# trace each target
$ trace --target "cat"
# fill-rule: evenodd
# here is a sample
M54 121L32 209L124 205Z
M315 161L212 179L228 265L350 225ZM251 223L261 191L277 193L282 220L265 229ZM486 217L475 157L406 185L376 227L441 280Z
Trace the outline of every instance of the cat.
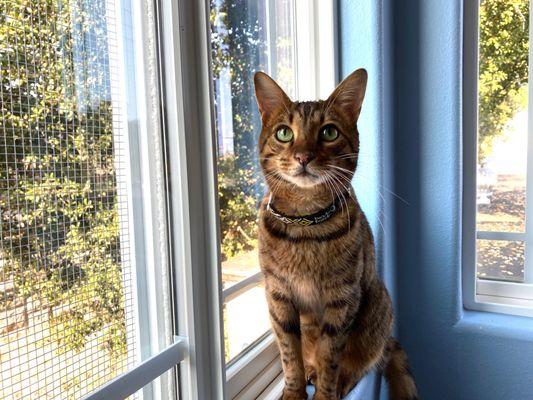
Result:
M417 389L409 368L406 354L391 334L393 319L391 300L375 269L375 256L372 232L350 183L356 169L359 151L359 136L357 124L366 88L367 72L361 68L344 79L326 101L293 102L274 80L261 71L254 75L255 92L262 123L262 128L258 143L260 165L269 190L259 208L259 257L261 269L265 277L265 288L271 323L279 347L285 382L282 400L306 399L306 385L308 381L315 385L315 400L336 400L345 396L367 372L376 369L384 372L389 384L390 398L394 400L417 400Z

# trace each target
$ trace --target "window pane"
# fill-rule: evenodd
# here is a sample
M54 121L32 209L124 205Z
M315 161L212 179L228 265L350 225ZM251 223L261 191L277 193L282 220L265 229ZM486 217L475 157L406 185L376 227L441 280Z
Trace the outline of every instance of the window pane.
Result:
M259 338L269 330L270 326L268 310L263 286L253 288L232 300L228 302L224 305L224 326L226 330L225 357L227 362L232 359L252 344Z
M477 277L483 279L504 280L520 282L524 281L524 242L514 241L492 240L477 240Z
M77 0L55 1L10 0L0 2L0 80L0 331L0 399L79 399L140 361L136 275L140 269L136 267L130 202L132 177L129 142L136 134L127 127L135 123L129 112L136 85L131 79L133 69L131 11L127 1L121 2L123 9L115 9L116 3L110 0ZM130 62L125 74L126 57Z
M529 0L482 0L480 4L479 73L479 111L477 193L478 212L477 217L477 229L481 231L525 232L525 196L528 135L527 96L529 32Z
M526 186L528 162L528 85L529 51L529 0L481 0L479 11L479 68L478 91L478 148L477 171L477 230L481 232L493 232L494 239L508 239L503 233L526 233ZM524 278L524 242L516 241L477 239L477 277L481 279L506 280L522 282Z
M211 0L211 40L217 143L218 169L218 190L219 194L223 283L225 288L259 271L257 251L257 207L265 190L258 164L257 141L261 126L253 90L253 73L259 70L265 71L278 80L290 95L294 95L296 87L295 74L295 62L293 1L289 0L243 0L237 1ZM258 312L247 308L247 313L240 316L240 325L226 323L227 348L236 349L234 343L240 343L239 334L248 337L247 343L251 343L257 333L247 321ZM225 322L231 321L226 315Z

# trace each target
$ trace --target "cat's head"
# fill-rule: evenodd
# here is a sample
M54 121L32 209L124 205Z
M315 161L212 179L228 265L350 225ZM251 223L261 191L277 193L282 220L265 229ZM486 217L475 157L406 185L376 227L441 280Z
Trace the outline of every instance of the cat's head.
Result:
M359 135L357 129L357 122L361 109L367 82L367 72L363 69L359 69L343 80L326 101L293 102L272 78L261 72L256 73L254 79L256 96L262 121L262 129L259 141L260 164L269 186L289 185L304 188L310 188L320 184L332 187L347 187L356 168L359 149Z

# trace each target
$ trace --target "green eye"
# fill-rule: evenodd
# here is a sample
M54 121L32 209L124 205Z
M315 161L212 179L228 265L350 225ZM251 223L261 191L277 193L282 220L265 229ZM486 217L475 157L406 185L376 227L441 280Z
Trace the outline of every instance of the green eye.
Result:
M328 141L330 142L335 140L338 138L339 134L337 130L334 126L327 126L322 128L320 132L320 136L324 141Z
M294 136L293 132L290 128L286 127L281 127L283 128L278 129L276 133L276 137L278 141L284 142L288 142L292 141Z

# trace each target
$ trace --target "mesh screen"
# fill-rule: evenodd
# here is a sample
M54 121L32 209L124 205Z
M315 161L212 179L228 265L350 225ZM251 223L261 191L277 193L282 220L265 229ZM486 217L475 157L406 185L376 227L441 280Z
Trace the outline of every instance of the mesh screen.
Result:
M132 301L133 279L130 257L127 196L120 188L127 177L125 133L122 128L126 117L116 105L118 51L117 12L112 1L100 0L0 0L0 60L1 66L0 109L0 399L78 399L125 370L134 362L135 344L130 339L134 321L125 305Z

